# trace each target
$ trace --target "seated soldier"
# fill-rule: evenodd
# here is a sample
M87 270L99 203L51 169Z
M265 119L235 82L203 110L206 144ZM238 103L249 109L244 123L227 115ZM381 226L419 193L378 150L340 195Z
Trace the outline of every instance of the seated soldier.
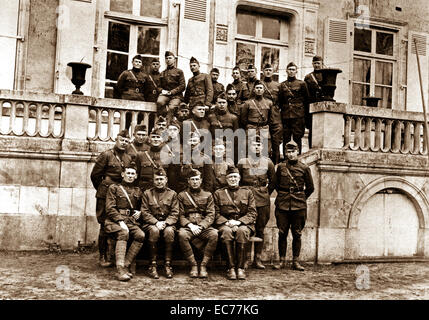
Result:
M154 187L147 190L143 193L141 209L143 222L143 229L148 235L149 252L151 262L149 268L149 275L153 278L158 279L157 266L157 256L158 242L161 234L163 236L165 244L165 265L164 263L165 273L167 278L172 278L173 274L171 266L172 253L176 227L175 226L177 222L179 213L179 205L176 192L167 187L168 178L164 169L161 168L154 171L153 178Z
M237 279L242 280L246 279L245 271L246 251L246 244L249 242L251 234L255 232L255 223L257 214L254 196L251 190L239 186L240 178L239 170L234 167L229 167L227 173L227 180L228 186L218 190L214 193L214 197L216 216L215 224L218 228L222 243L226 251L228 262L228 267L227 278L231 280ZM235 258L233 251L234 240L236 242L237 260ZM237 265L237 274L235 269Z
M179 219L181 227L178 234L180 246L185 257L191 265L190 277L194 278L198 277L207 279L208 275L206 268L207 264L212 257L217 245L218 231L212 227L215 217L215 212L214 208L213 197L211 193L201 189L202 180L201 173L197 170L193 169L189 174L188 179L188 188L178 194L179 208ZM190 242L196 238L206 243L204 250L204 256L200 266L200 271L198 274L198 268Z
M117 277L118 281L129 281L132 275L129 268L142 247L145 236L144 232L140 229L138 220L140 220L141 212L135 209L140 207L142 195L140 188L134 186L134 182L137 176L136 164L132 163L125 166L121 175L123 179L120 184L113 184L109 186L106 199L106 211L108 216L105 222L105 231L109 234L114 235L116 239L116 246L115 253L116 257ZM133 240L127 252L127 242L130 235Z

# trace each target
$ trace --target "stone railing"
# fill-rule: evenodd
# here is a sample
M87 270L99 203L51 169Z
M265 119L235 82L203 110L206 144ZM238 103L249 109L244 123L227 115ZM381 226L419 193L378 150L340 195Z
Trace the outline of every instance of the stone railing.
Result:
M341 148L347 150L392 153L415 154L427 154L426 145L426 136L424 128L424 118L422 113L393 110L360 106L349 106L345 104L332 102L319 102L311 105L311 111L313 115L313 147L318 148Z

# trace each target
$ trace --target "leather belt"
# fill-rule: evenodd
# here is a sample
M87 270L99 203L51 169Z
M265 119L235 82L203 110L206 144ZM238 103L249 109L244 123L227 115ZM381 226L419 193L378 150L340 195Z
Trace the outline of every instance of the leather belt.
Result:
M304 191L304 188L302 187L293 187L287 188L279 187L279 191L289 192L293 193L294 192L300 192Z

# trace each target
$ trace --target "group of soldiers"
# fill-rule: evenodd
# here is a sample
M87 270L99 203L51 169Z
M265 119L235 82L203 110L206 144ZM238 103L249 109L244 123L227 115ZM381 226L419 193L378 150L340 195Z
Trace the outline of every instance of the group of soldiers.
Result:
M285 267L288 230L292 232L293 269L305 270L299 262L301 235L306 219L306 201L314 189L311 173L308 167L297 159L301 149L301 140L306 126L312 128L309 124L308 104L321 98L318 74L308 76L309 85L295 78L297 66L291 62L287 67L288 79L280 84L272 80L273 68L268 64L263 68L264 80L256 80L256 68L249 66L247 82L242 81L239 67L234 68L232 75L234 81L226 87L217 82L219 71L212 68L210 75L199 72L199 63L194 57L190 61L190 68L194 75L186 87L182 69L175 68L175 55L167 50L165 54L167 69L159 74L159 61L153 60L149 75L141 71L142 61L140 55L133 58L133 69L125 71L119 77L116 90L120 98L156 102L158 119L151 131L143 124L135 125L131 140L128 128L123 130L116 137L115 146L99 155L91 173L91 180L96 190L96 214L100 227L99 240L100 265L105 267L116 264L118 281L126 281L133 277L131 266L146 240L150 258L149 275L153 278L159 278L157 263L158 247L161 238L164 243L164 273L167 278L173 278L172 262L174 243L177 239L183 255L191 266L190 277L208 278L207 266L220 241L223 255L228 265L227 278L244 280L248 262L247 247L252 235L263 240L255 243L255 268L265 269L261 259L265 227L270 217L270 195L276 189L275 215L279 232L279 260L274 263L275 270ZM209 156L200 150L203 139L200 130L230 129L234 131L240 128L245 130L254 129L257 135L247 135L249 150L243 158L233 152L233 159L226 157L227 149L235 146L232 141L216 140L209 142L213 149L213 156ZM281 163L279 149L283 138L285 160ZM199 268L194 250L200 250L203 256ZM322 63L320 57L312 59L316 69ZM264 140L268 139L268 153L264 153ZM189 134L183 129L187 126L192 129ZM263 137L264 128L270 134Z

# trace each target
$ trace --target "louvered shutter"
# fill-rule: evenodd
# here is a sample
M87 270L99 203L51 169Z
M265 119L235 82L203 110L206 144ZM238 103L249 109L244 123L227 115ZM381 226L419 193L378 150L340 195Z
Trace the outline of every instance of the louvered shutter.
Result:
M422 112L423 110L421 99L421 94L420 87L416 51L416 47L414 43L415 38L417 41L417 48L420 60L420 64L422 79L425 101L427 106L429 94L428 96L429 76L429 54L428 49L429 35L425 33L419 33L410 31L408 37L408 52L407 75L407 111L411 111Z
M325 27L324 63L327 67L334 68L338 68L342 70L342 73L338 74L336 83L337 89L336 88L334 99L338 102L349 103L349 90L350 86L349 82L350 78L350 72L351 50L349 30L347 20L335 19L327 19Z
M185 4L184 15L185 19L195 20L198 21L202 22L206 22L207 0L185 0Z

